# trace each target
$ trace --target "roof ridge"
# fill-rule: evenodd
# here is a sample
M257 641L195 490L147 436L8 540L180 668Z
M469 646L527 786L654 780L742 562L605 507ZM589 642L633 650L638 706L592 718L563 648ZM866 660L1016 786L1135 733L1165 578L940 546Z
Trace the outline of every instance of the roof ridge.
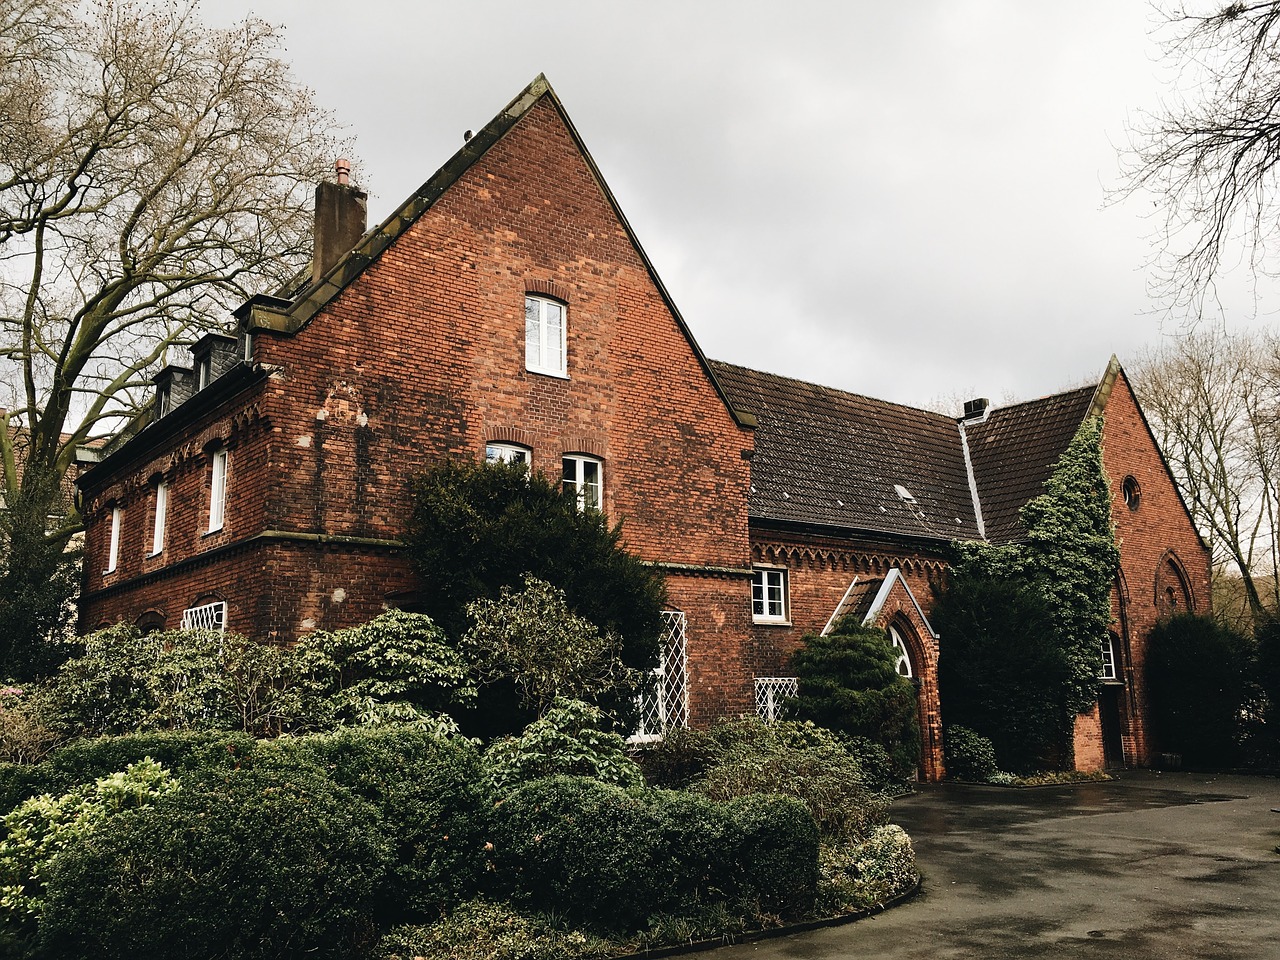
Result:
M921 413L945 421L954 422L955 418L937 411L872 396L783 374L779 374L725 361L711 359L712 365L744 371L819 389L844 396L870 401L874 403L917 413Z

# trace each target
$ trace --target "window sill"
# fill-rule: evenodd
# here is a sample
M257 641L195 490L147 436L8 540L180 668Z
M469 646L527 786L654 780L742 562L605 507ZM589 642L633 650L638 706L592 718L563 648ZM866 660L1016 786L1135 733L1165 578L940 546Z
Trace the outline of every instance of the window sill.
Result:
M570 378L567 372L547 369L542 369L526 367L526 372L568 381Z
M753 616L753 624L763 626L792 627L794 624L788 619L759 618Z

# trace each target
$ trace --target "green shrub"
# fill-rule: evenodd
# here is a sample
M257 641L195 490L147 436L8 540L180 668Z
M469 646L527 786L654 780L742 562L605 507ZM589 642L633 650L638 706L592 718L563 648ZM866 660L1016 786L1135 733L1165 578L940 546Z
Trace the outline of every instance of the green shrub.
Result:
M995 751L989 739L961 725L952 724L944 731L945 763L947 775L953 779L982 783L989 782L998 772Z
M385 925L433 918L478 893L488 861L483 847L488 838L488 805L475 746L460 738L441 738L420 730L393 727L345 729L329 734L274 740L269 746L287 757L298 757L323 769L334 782L370 804L378 811L381 828L393 847L392 863L388 869L379 917Z
M1057 766L1066 755L1068 705L1066 699L1070 669L1066 655L1052 628L1052 611L1041 592L1017 579L996 576L973 565L958 567L933 610L933 623L947 640L939 662L939 691L948 723L981 731L989 737L1000 766L1023 772Z
M40 761L54 748L61 738L60 734L51 727L49 712L42 687L37 683L22 686L0 686L0 762L28 764Z
M45 793L21 803L4 818L4 835L0 845L0 944L8 955L31 952L46 905L46 886L55 857L72 847L87 843L109 818L125 810L144 808L178 789L178 783L163 767L148 759L57 797Z
M885 629L864 627L846 616L828 636L806 635L802 647L792 656L792 667L797 676L799 693L788 705L790 716L809 721L846 736L864 738L884 746L893 759L900 777L912 776L920 763L920 737L916 688L911 680L896 673L896 660Z
M622 546L622 528L595 511L581 511L561 493L560 484L516 466L453 460L441 462L412 481L413 512L406 539L409 558L422 577L425 609L454 641L461 638L469 627L466 606L477 599L495 600L503 587L518 588L527 573L564 591L568 608L606 634L618 637L622 665L647 670L656 664L665 594L661 573L631 554ZM474 713L465 718L464 729L488 737L518 732L534 717L521 707L513 684L488 684ZM598 702L626 730L635 724L635 700L624 690Z
M502 586L498 599L479 598L466 607L471 623L460 644L481 682L509 681L517 687L522 706L541 716L557 699L592 700L625 696L632 700L636 691L635 678L622 665L620 640L613 632L604 632L569 608L564 591L526 573L520 590Z
M86 842L66 850L56 859L48 880L48 906L41 929L42 948L54 956L69 958L128 957L132 958L211 957L263 958L309 956L335 958L362 956L377 938L372 918L389 856L374 807L328 780L320 770L295 761L285 764L264 755L253 769L208 769L182 779L181 788L147 808L124 812L108 821Z
M572 922L600 932L635 930L656 914L698 903L745 902L753 912L796 917L811 905L816 887L817 829L802 803L782 796L745 796L725 805L685 794L651 790L632 793L585 778L556 777L527 784L510 793L495 809L493 840L499 890L524 909L560 914Z
M632 928L666 901L666 891L654 889L650 864L653 842L645 804L621 789L585 778L555 777L526 784L507 795L495 810L493 834L494 858L500 886L517 904L536 911L554 912L598 932Z
M232 765L244 762L256 749L258 741L248 734L226 731L157 731L116 736L71 740L56 749L41 763L32 765L0 764L0 810L9 810L25 799L44 792L61 794L78 785L88 783L147 758L153 759L178 775L209 766Z
M862 842L825 845L820 852L820 912L825 915L857 912L882 904L909 891L918 880L914 851L909 836L900 826L890 824L878 828Z
M768 724L753 719L720 723L711 729L710 738L717 743L714 758L704 773L690 788L720 801L757 794L779 794L796 798L804 804L824 837L860 839L886 821L888 803L884 797L867 786L860 761L836 735L812 723L791 721Z
M1245 701L1251 650L1249 640L1205 616L1180 615L1157 624L1148 635L1146 675L1151 726L1160 751L1180 753L1186 765L1220 767L1232 765L1238 758L1242 707Z
M422 958L449 958L453 960L591 960L613 956L613 945L581 931L564 931L543 916L518 913L508 905L477 900L465 904L448 917L428 926L403 926L393 929L381 940L373 954L374 960L418 960Z
M242 730L259 736L277 733L297 709L287 681L290 654L282 648L236 635L213 631L181 630L143 634L133 625L119 624L84 637L84 655L67 661L46 686L51 715L68 736L90 736L158 730Z
M531 723L519 736L502 738L493 742L484 753L485 778L492 789L501 792L519 783L560 774L583 776L624 787L641 786L643 779L639 767L627 754L625 741L617 734L600 730L605 718L597 707L575 700L557 700L544 716Z
M740 843L734 867L739 886L739 895L755 905L758 913L779 915L784 919L797 919L811 912L816 898L818 874L818 829L805 804L792 797L764 794L738 797L727 804Z
M290 682L297 686L298 715L291 719L294 728L322 730L345 724L374 726L389 723L418 725L434 732L449 732L454 726L447 713L474 701L475 691L462 658L446 641L443 631L427 616L392 609L361 625L336 631L316 631L301 638L290 655Z
M707 731L678 727L667 730L660 739L633 748L632 755L650 786L674 789L683 789L702 776L722 750L722 745Z

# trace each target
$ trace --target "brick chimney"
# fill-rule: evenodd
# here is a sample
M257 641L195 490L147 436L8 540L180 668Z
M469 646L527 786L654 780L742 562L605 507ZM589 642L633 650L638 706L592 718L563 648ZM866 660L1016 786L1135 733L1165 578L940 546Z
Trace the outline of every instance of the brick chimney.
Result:
M312 282L318 281L332 266L355 246L367 228L367 193L349 183L350 163L343 158L335 162L336 183L322 182L317 185L315 200L314 240Z

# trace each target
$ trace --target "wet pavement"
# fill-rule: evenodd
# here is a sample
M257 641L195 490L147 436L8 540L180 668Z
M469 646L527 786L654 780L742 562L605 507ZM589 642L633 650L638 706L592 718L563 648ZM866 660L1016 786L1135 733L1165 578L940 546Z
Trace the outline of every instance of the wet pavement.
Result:
M947 784L926 786L893 806L892 818L911 833L925 880L922 894L902 906L857 923L710 951L708 960L831 960L850 957L905 958L1123 958L1127 960L1280 960L1280 812L1280 779L1133 771L1113 782L1020 790Z

